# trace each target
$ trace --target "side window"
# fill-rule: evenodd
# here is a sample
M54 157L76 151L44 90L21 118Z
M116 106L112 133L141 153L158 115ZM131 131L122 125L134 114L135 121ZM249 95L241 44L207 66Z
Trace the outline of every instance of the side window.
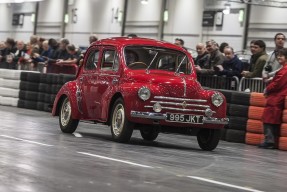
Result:
M97 65L99 57L99 50L94 50L96 51L93 51L90 53L86 64L85 67L86 70L93 70L97 68Z
M102 60L101 69L104 70L110 70L117 71L119 67L119 61L118 56L115 50L108 50L104 51L103 59Z

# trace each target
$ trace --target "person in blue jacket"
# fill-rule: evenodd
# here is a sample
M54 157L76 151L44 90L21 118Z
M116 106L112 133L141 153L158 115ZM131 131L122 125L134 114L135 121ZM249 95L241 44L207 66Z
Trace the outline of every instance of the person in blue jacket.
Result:
M236 76L239 78L241 78L241 73L243 69L243 64L239 58L234 53L234 51L232 47L228 46L224 48L225 61L220 65L214 66L214 70L216 71L216 75L220 76L224 76L229 77Z

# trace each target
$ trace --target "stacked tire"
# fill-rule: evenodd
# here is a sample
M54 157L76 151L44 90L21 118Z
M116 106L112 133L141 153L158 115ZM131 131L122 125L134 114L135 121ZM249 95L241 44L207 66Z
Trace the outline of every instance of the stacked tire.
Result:
M63 84L64 84L68 81L72 80L76 77L74 75L52 74L45 74L26 72L22 72L21 77L20 89L18 107L21 108L31 109L49 112L51 111L56 95L61 88Z
M263 140L264 139L264 135L262 119L263 112L266 104L266 100L262 93L258 93L252 92L250 95L250 104L248 112L248 120L246 128L247 129L246 138L245 137L246 144L252 145L256 145L260 144Z
M20 82L21 71L4 69L0 69L0 105L12 106L17 107L19 98L19 94Z
M283 113L282 118L282 123L280 127L279 142L279 146L278 146L280 150L287 150L287 96L285 99L285 104Z
M229 142L241 143L245 143L246 125L247 125L248 115L248 110L250 95L249 93L242 92L230 91L227 95L226 91L222 92L226 97L228 104L227 114L229 119L229 124L225 126L225 131L224 140L228 141Z

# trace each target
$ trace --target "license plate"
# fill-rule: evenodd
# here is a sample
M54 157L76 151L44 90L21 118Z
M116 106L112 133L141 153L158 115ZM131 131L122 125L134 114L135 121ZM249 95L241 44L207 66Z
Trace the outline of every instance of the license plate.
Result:
M171 113L167 113L166 121L173 122L185 123L198 124L203 124L203 116L201 115L182 114Z

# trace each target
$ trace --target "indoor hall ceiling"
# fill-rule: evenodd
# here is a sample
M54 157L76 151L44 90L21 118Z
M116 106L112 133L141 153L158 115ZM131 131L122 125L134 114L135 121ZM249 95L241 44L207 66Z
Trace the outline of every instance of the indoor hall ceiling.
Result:
M283 8L287 8L287 1L273 0L218 0L220 1L231 2L242 3L255 5L262 6L274 7Z

